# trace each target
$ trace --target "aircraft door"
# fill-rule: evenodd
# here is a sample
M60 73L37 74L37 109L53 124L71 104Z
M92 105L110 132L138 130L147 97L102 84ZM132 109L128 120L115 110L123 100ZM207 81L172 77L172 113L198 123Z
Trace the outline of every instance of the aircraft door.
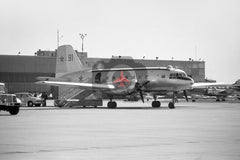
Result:
M101 82L101 73L97 73L95 77L95 83L100 84Z

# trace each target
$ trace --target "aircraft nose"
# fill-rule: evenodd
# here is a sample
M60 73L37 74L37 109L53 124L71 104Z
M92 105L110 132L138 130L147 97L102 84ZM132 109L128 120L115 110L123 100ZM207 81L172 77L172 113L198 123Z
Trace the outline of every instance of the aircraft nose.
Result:
M186 79L188 84L193 85L194 83L194 82L193 78L188 76Z
M191 81L190 82L191 86L192 84L193 86L194 82L193 78L189 77Z

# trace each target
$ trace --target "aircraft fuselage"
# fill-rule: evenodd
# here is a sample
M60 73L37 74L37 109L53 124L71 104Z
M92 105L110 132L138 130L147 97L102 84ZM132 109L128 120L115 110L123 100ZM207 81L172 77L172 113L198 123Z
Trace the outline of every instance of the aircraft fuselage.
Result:
M160 92L158 93L169 91L167 92L189 89L193 83L194 83L192 78L188 77L185 72L179 69L170 68L152 67L147 67L149 68L126 69L124 68L117 70L106 69L102 70L97 70L93 71L93 78L92 76L93 83L106 84L110 84L115 86L115 89L109 91L107 90L106 89L105 93L112 94L125 94L131 92L135 87L136 83L144 84L141 89L145 92Z

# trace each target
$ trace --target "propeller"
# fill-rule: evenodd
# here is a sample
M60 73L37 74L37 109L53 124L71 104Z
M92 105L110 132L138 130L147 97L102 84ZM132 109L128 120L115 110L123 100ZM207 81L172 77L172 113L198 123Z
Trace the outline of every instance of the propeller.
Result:
M142 87L150 82L151 81L147 81L145 82L141 84L140 84L138 81L135 85L134 91L132 93L135 91L138 92L139 92L142 102L144 103L144 99L142 89Z
M183 90L184 95L187 102L188 102L188 99L186 90Z
M141 89L140 91L139 91L142 102L144 103L144 99L143 94Z
M139 92L142 102L144 103L144 99L142 91L142 86L138 81L135 85L134 91L135 90L137 92Z

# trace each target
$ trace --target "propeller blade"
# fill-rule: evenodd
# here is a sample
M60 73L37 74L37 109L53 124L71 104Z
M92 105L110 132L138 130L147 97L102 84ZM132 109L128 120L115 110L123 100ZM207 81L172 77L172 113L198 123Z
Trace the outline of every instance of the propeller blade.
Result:
M188 98L187 95L186 90L183 90L184 95L187 102L188 102Z
M143 83L142 86L148 85L147 84L151 81L147 81Z
M144 104L144 99L143 95L142 90L139 90L139 91L141 98L141 99Z

